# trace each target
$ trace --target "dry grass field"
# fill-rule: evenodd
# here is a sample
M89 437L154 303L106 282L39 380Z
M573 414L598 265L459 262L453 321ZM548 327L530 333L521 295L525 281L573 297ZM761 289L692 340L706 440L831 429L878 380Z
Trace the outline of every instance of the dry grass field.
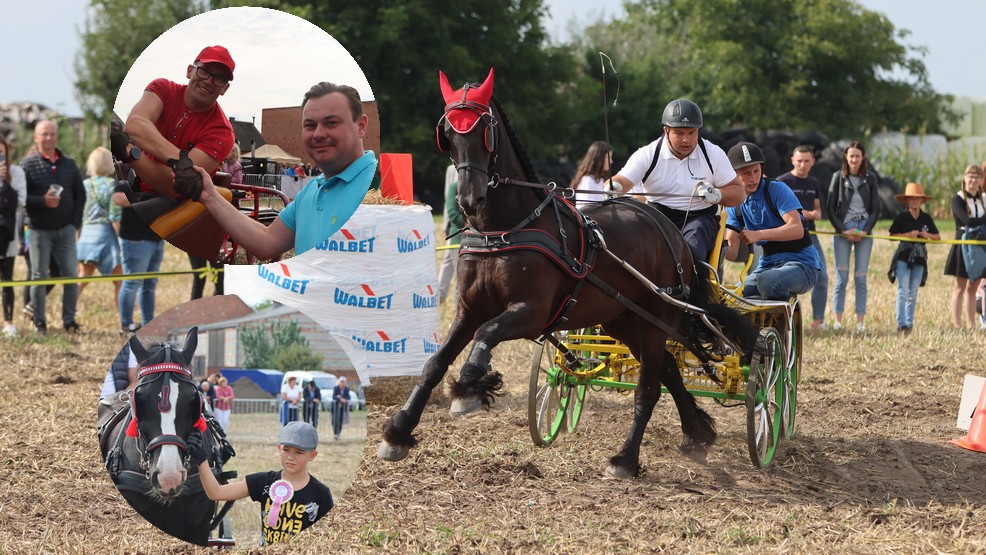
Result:
M898 337L894 320L894 290L885 275L895 244L878 240L870 267L868 332L806 332L796 437L781 442L773 469L758 471L748 460L744 410L699 401L716 420L720 436L705 466L694 464L676 452L681 435L673 402L663 397L645 434L642 450L643 476L630 482L605 479L603 469L629 429L630 398L609 391L591 392L580 429L545 449L534 447L527 431L527 387L533 344L513 341L495 352L494 367L504 373L508 391L489 411L460 419L449 416L447 401L428 408L418 429L420 444L404 462L383 464L374 457L381 425L399 406L369 406L363 461L348 492L318 525L287 544L267 548L270 553L324 552L477 553L737 553L974 554L986 552L986 455L949 446L946 440L963 435L954 424L964 374L986 374L986 334L951 329L948 305L952 283L941 274L947 247L930 247L931 277L920 293L914 334ZM120 346L109 283L87 288L82 298L84 336L68 337L56 332L42 340L27 332L16 340L0 342L0 553L184 553L196 550L159 532L134 515L116 492L100 463L95 436L95 404L106 368ZM187 300L189 277L163 279L159 289L158 311ZM169 249L164 269L186 269L185 256ZM250 549L255 538L242 534L239 548ZM55 292L49 306L53 318L61 295ZM825 236L827 258L832 274L831 240Z

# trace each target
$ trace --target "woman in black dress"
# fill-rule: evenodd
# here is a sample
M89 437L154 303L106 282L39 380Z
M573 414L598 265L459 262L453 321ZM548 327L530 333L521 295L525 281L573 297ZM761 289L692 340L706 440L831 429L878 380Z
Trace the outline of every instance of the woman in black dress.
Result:
M963 315L965 313L968 329L976 329L975 294L980 282L979 276L971 281L967 273L960 246L953 244L947 257L944 274L955 277L951 301L952 324L954 328L964 328ZM983 170L980 166L974 164L967 167L963 176L962 188L952 199L951 205L956 229L955 239L960 239L967 226L986 225L986 203L982 192Z

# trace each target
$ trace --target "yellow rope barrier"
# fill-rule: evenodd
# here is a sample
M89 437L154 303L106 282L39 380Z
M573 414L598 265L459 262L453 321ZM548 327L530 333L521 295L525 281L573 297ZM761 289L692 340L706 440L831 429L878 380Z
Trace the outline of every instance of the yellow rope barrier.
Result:
M128 281L182 275L199 275L207 278L213 283L217 282L219 273L223 272L223 268L214 268L208 266L194 270L163 272L154 272L113 275L106 275L86 277L66 277L50 278L42 280L20 280L0 282L0 287L29 286L56 285L74 283L87 283L107 281Z
M980 240L967 240L945 239L934 240L930 239L903 237L899 237L879 235L858 235L842 233L842 234L826 231L816 231L809 232L818 235L827 235L847 237L858 236L884 240L897 241L916 242L932 244L946 244L951 245L953 244L986 245L986 241Z

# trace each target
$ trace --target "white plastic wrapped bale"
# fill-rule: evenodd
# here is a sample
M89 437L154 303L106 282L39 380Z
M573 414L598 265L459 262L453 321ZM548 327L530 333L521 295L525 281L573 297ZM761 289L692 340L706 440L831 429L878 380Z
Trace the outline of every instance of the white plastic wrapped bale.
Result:
M437 350L439 321L434 223L428 206L362 205L345 226L315 249L285 261L256 266L226 266L225 292L251 298L269 299L296 308L313 319L339 339L345 350L353 349L365 357L369 377L419 375L426 360ZM352 356L358 372L360 367L357 356Z

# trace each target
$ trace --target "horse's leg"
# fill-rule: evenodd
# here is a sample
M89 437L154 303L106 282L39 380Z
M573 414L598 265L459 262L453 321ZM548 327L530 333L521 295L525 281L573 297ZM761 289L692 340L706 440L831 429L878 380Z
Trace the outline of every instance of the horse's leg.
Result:
M542 322L532 315L529 304L524 303L516 303L511 305L500 315L480 326L473 338L473 346L467 359L460 370L460 378L456 381L450 382L450 395L452 399L450 413L455 415L469 413L482 408L488 409L503 385L502 373L493 371L491 366L492 350L502 342L520 338L533 338L540 335Z
M664 363L661 368L661 380L674 400L679 414L683 435L680 451L690 459L701 464L706 464L708 449L715 443L717 436L713 419L708 413L698 406L694 397L684 386L679 369L674 358L670 353L666 353Z
M402 408L388 420L383 429L383 441L378 445L377 457L389 461L399 461L406 457L417 441L412 434L418 423L433 389L439 385L449 366L466 346L477 325L470 317L459 312L451 326L447 337L436 353L426 363L423 369L421 379L412 391Z
M615 478L628 479L638 476L640 472L639 455L640 446L646 426L650 419L654 408L661 394L660 368L664 362L665 354L664 346L666 339L665 334L653 328L645 329L634 335L638 339L636 348L630 347L641 363L638 384L635 390L633 418L629 434L619 452L611 458L606 472Z

